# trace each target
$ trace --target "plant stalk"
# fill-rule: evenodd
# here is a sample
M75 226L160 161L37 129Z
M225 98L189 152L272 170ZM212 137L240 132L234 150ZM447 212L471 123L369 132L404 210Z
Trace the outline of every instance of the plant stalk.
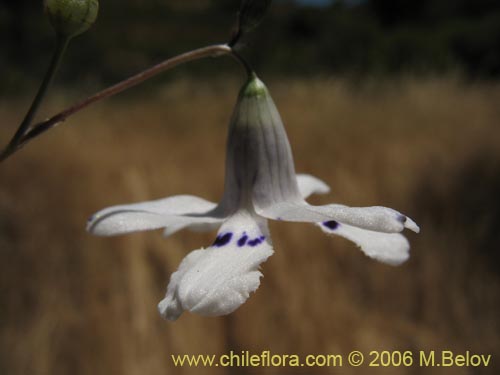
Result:
M190 51L166 60L152 67L118 83L95 94L71 106L48 119L35 125L28 131L21 134L13 145L9 144L0 154L0 163L6 159L21 148L27 143L64 121L70 116L78 112L96 102L115 95L125 90L135 86L160 73L169 70L181 64L207 57L215 57L226 54L230 54L234 58L242 65L249 76L252 72L251 68L248 63L227 44L217 44Z
M23 120L7 147L7 149L16 147L22 138L27 132L46 94L61 63L64 54L67 48L70 38L57 35L56 47L51 62L35 97L30 107Z

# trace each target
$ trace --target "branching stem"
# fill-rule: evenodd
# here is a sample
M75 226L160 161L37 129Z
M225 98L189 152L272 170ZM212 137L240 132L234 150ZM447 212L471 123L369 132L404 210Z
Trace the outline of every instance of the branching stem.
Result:
M13 137L7 146L5 151L0 154L0 161L2 161L4 153L15 150L23 137L28 131L35 115L37 112L60 65L63 56L67 48L70 39L62 36L58 36L54 53L48 69L36 95L28 111Z
M248 63L227 44L217 44L190 51L166 60L154 66L93 95L71 106L48 119L29 128L29 124L39 104L36 99L32 107L36 105L33 111L29 111L25 119L11 142L0 154L0 163L6 159L21 148L27 143L64 121L70 116L78 112L92 104L101 100L115 95L125 90L135 86L160 73L173 68L181 64L207 57L216 57L222 55L229 54L239 62L244 68L249 76L253 72ZM22 125L27 121L28 125ZM46 86L42 83L42 87Z

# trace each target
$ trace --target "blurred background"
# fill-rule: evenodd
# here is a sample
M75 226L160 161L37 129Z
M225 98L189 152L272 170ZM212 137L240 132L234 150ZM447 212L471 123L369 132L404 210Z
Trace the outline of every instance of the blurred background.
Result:
M238 311L224 318L203 318L185 313L175 324L161 320L155 306L162 299L171 273L189 251L211 244L215 234L181 232L165 240L158 231L112 238L94 238L85 232L86 217L98 210L111 205L187 193L218 201L223 190L225 132L244 74L236 63L225 57L191 63L75 115L62 126L40 138L0 166L0 374L247 374L329 374L332 368L309 368L303 372L287 368L173 368L170 354L224 354L231 350L306 355L378 350L449 350L493 355L489 368L383 368L378 374L495 374L500 372L500 275L499 270L500 226L500 2L493 0L423 0L276 1L258 30L246 38L242 51L268 86L286 124L298 171L317 175L332 187L331 195L311 198L313 204L385 205L410 215L421 227L420 235L407 233L413 251L409 262L397 268L375 263L344 239L327 237L310 224L270 223L276 253L264 265L261 287ZM65 61L39 117L51 115L75 101L170 56L189 49L228 40L238 6L238 1L102 0L97 25L71 43ZM0 144L6 144L23 117L48 63L54 42L50 26L43 15L41 0L3 0L0 6ZM367 373L368 367L343 368L341 374Z

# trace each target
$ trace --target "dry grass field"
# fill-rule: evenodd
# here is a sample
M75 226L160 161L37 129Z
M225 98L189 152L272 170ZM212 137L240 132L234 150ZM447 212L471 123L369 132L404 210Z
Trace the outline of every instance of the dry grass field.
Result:
M495 374L500 372L500 230L500 86L496 84L466 84L455 78L422 80L404 79L392 82L369 82L356 86L340 80L267 81L287 128L298 171L317 175L332 186L332 194L311 198L314 203L338 202L353 205L385 205L410 215L421 227L421 234L406 233L413 247L409 262L396 268L373 262L344 239L328 237L309 224L271 223L275 254L264 264L261 288L238 310L228 317L204 318L185 313L175 324L161 320L155 305L162 298L170 275L188 251L211 244L215 233L201 234L184 231L164 240L158 231L111 238L94 238L85 232L86 217L100 209L115 204L153 199L181 193L195 194L216 201L221 196L223 185L225 134L238 89L238 83L177 81L139 98L114 99L86 110L38 140L0 166L0 375L49 375L282 374L423 374ZM360 367L294 369L286 368L173 368L170 354L217 354L243 350L306 355L378 350L443 350L494 355L489 368L420 368L372 369ZM0 141L6 143L28 102L4 100L0 102ZM46 104L51 113L69 102L62 97Z

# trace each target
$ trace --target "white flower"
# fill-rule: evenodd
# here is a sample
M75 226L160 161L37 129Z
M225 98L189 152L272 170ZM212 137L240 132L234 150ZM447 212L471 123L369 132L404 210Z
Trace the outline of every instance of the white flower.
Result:
M220 226L215 242L207 248L193 251L184 258L176 272L172 274L165 298L158 306L161 315L170 320L175 320L186 310L207 316L227 315L242 305L259 286L261 274L258 267L273 254L267 223L267 219L315 223L326 233L339 235L356 243L366 255L388 264L397 265L407 260L409 253L409 242L399 233L406 227L418 233L419 228L412 220L396 211L385 207L355 208L337 204L318 206L309 205L305 200L311 193L326 193L330 190L325 183L309 175L296 175L290 146L279 114L266 87L257 77L253 75L242 88L231 120L227 144L226 177L224 194L220 203L216 204L195 196L181 195L159 200L135 204L116 206L100 211L89 220L88 229L93 234L107 236L137 231L164 228L166 236L185 228L200 231L211 230Z

